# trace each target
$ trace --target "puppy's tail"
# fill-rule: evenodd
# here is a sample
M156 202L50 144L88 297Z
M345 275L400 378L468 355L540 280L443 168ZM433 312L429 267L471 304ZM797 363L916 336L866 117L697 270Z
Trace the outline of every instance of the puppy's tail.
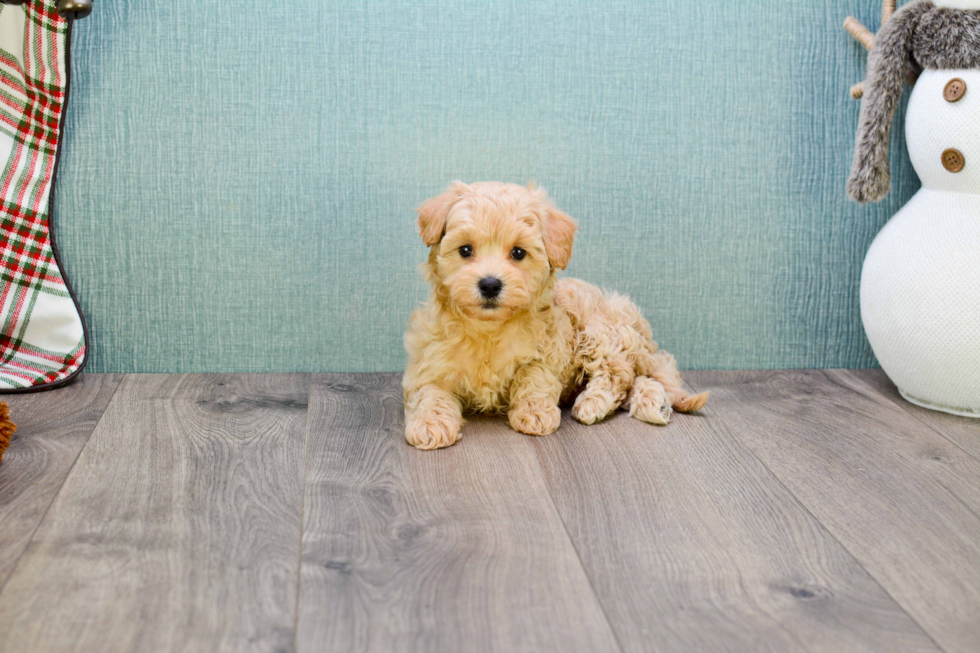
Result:
M687 413L696 411L702 408L706 403L710 393L706 391L693 396L682 389L677 392L671 392L668 388L668 394L672 401L672 406L675 411Z
M685 390L673 356L665 351L659 350L647 359L638 373L652 378L657 381L663 386L671 400L674 411L687 413L696 411L704 407L710 392L692 394Z

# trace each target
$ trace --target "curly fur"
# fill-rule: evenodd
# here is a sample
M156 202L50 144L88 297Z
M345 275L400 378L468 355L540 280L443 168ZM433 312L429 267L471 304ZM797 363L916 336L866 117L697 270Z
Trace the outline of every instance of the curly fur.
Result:
M557 280L556 271L565 268L571 255L576 225L571 218L555 208L542 190L495 182L466 185L456 181L445 193L427 202L419 211L420 236L431 247L428 262L422 266L423 275L433 287L429 302L412 314L405 337L409 363L403 380L407 442L423 450L444 447L458 441L465 411L505 414L514 430L535 436L554 432L560 425L560 402L573 403L572 415L582 423L593 424L622 406L634 417L656 424L667 424L672 410L695 411L704 405L708 394L691 395L684 390L672 355L658 350L649 326L630 299L575 279ZM479 280L491 275L503 281L503 292L493 301L482 297L477 288ZM526 258L516 261L509 254L516 245L528 252ZM464 259L458 251L464 244L473 247L473 256Z
M924 69L980 68L980 11L938 7L930 0L917 0L902 7L882 27L876 36L868 61L868 74L862 103L853 164L847 187L848 195L857 202L877 201L886 196L890 188L890 173L888 147L893 117L908 78L913 78Z
M6 403L0 402L0 461L2 461L3 455L11 442L17 427L14 423L10 421L9 408Z

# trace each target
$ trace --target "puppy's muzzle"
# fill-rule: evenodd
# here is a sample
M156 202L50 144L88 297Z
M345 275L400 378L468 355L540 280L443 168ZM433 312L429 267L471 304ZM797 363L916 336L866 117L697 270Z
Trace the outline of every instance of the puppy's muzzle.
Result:
M485 277L479 281L477 285L480 292L483 297L488 300L493 300L498 297L503 287L503 282L495 277Z

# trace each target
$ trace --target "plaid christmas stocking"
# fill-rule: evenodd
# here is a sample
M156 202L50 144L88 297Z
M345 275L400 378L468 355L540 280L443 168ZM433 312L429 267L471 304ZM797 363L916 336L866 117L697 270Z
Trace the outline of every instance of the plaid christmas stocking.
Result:
M0 187L0 393L46 389L63 384L79 372L85 363L86 343L85 327L77 303L61 270L50 230L50 204L68 91L70 24L55 11L56 0L32 0L22 5L0 4Z

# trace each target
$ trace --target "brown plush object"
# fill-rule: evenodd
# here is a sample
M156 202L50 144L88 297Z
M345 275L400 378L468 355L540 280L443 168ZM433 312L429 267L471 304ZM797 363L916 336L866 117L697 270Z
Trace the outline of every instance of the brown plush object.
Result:
M9 420L9 408L6 403L0 402L0 461L2 461L3 455L10 443L13 435L16 430L16 425Z

